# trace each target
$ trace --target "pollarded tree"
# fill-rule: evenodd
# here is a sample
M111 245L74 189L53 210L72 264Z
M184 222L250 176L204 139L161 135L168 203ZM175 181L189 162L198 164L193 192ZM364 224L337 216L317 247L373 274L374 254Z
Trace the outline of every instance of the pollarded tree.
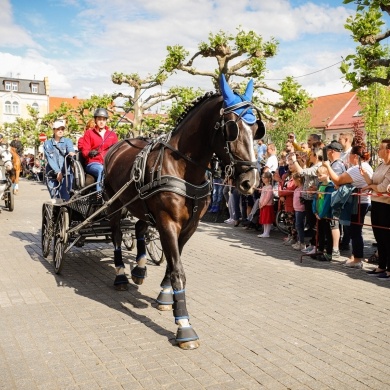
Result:
M174 96L170 93L157 92L149 95L143 100L141 100L141 95L145 92L163 84L167 77L166 72L160 72L156 75L149 75L142 79L138 73L127 74L115 72L111 77L113 83L119 85L126 84L133 89L133 95L125 95L121 93L112 95L115 99L119 97L127 99L127 101L123 106L124 111L130 111L134 112L133 129L139 132L141 128L141 123L145 112L155 106L165 101L169 100Z
M254 78L255 98L263 117L273 122L280 120L286 120L297 112L307 107L309 98L308 94L290 77L279 84L279 88L274 88L265 83L267 59L274 57L277 51L278 42L273 38L266 42L254 31L246 32L238 27L238 32L235 36L220 30L217 34L210 33L208 42L201 42L198 46L198 51L188 59L189 53L183 46L177 45L167 47L168 54L160 69L170 73L179 70L195 75L208 77L212 79L214 85L218 90L218 79L220 73L224 73L229 81L233 76L242 82L229 82L233 87L239 89L246 83L248 78ZM200 58L215 58L217 65L217 69L199 69L194 67L194 61ZM264 97L265 92L276 94L277 98L272 101Z
M385 23L384 16L390 14L390 1L364 0L359 1L353 0L343 0L345 4L354 2L357 6L355 15L349 17L346 22L345 28L351 31L353 40L358 44L355 54L348 55L344 60L340 68L345 78L351 85L353 90L358 90L358 96L362 109L368 141L374 146L378 145L379 140L386 135L387 127L390 123L390 101L388 88L390 84L390 53L387 44L384 40L390 36L390 30L384 30Z
M351 84L353 89L357 89L375 83L390 86L390 58L389 51L384 40L390 36L390 30L383 30L385 23L384 18L384 14L390 15L390 2L387 0L344 0L343 4L356 3L357 5L356 14L348 18L344 27L351 31L353 40L359 44L356 49L356 53L347 56L343 62L340 68L346 79Z

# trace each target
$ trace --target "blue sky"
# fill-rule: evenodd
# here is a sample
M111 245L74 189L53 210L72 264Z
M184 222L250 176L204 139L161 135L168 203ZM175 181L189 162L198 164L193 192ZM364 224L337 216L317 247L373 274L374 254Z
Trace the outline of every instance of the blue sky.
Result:
M253 29L266 40L273 36L280 42L278 55L269 61L266 78L273 87L287 75L298 76L309 74L337 63L345 56L354 51L354 43L343 26L347 17L354 13L354 5L344 6L341 1L268 0L165 0L0 0L2 12L2 23L0 27L0 76L8 76L12 73L14 77L42 79L48 75L51 87L50 96L77 97L85 98L93 94L101 94L127 90L112 83L110 77L113 72L133 73L137 72L142 76L155 73L165 57L167 45L183 44L193 55L200 41L206 41L209 33L221 30L234 33L239 25L248 30ZM350 86L345 86L337 65L321 72L297 79L312 96L318 96L346 91ZM177 85L199 86L207 90L213 88L207 79L179 73L167 81L166 87ZM214 63L198 61L194 66L204 69L216 68Z

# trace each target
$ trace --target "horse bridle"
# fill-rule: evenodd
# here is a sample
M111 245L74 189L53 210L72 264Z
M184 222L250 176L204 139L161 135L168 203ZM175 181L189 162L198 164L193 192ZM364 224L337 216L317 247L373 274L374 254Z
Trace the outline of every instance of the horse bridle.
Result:
M9 161L11 164L12 167L12 155L8 150L4 149L0 149L0 159L2 162L2 164L0 165L5 166ZM9 159L7 160L5 160L3 156L4 154L4 153L9 156Z
M221 108L221 116L220 121L216 123L214 129L217 130L222 129L224 138L226 145L224 148L230 159L230 164L225 166L225 173L226 177L231 177L234 175L235 167L237 166L248 167L246 170L242 170L242 173L246 173L252 170L257 169L257 161L251 161L239 160L235 159L231 151L230 144L238 139L239 131L238 122L241 121L246 112L250 109L255 109L260 115L259 109L252 103L248 101L243 101L241 102L226 108ZM238 116L235 120L231 119L226 122L224 116L231 113L233 113ZM235 110L243 108L242 112L238 115ZM229 134L229 127L231 132L236 132L233 138L231 133ZM254 138L256 140L256 134Z

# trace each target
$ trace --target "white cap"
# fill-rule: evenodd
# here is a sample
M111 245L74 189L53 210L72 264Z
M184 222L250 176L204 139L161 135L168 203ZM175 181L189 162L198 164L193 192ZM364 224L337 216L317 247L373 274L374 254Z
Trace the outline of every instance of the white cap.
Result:
M57 120L59 121L55 121L53 125L53 129L56 129L61 127L65 127L65 120Z

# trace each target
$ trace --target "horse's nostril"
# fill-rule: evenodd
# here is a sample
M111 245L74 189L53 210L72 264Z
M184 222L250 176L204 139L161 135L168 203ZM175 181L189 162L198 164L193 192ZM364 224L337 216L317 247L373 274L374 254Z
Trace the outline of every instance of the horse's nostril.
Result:
M240 185L241 188L245 191L246 191L250 190L251 186L248 180L244 180L246 181L243 181Z

